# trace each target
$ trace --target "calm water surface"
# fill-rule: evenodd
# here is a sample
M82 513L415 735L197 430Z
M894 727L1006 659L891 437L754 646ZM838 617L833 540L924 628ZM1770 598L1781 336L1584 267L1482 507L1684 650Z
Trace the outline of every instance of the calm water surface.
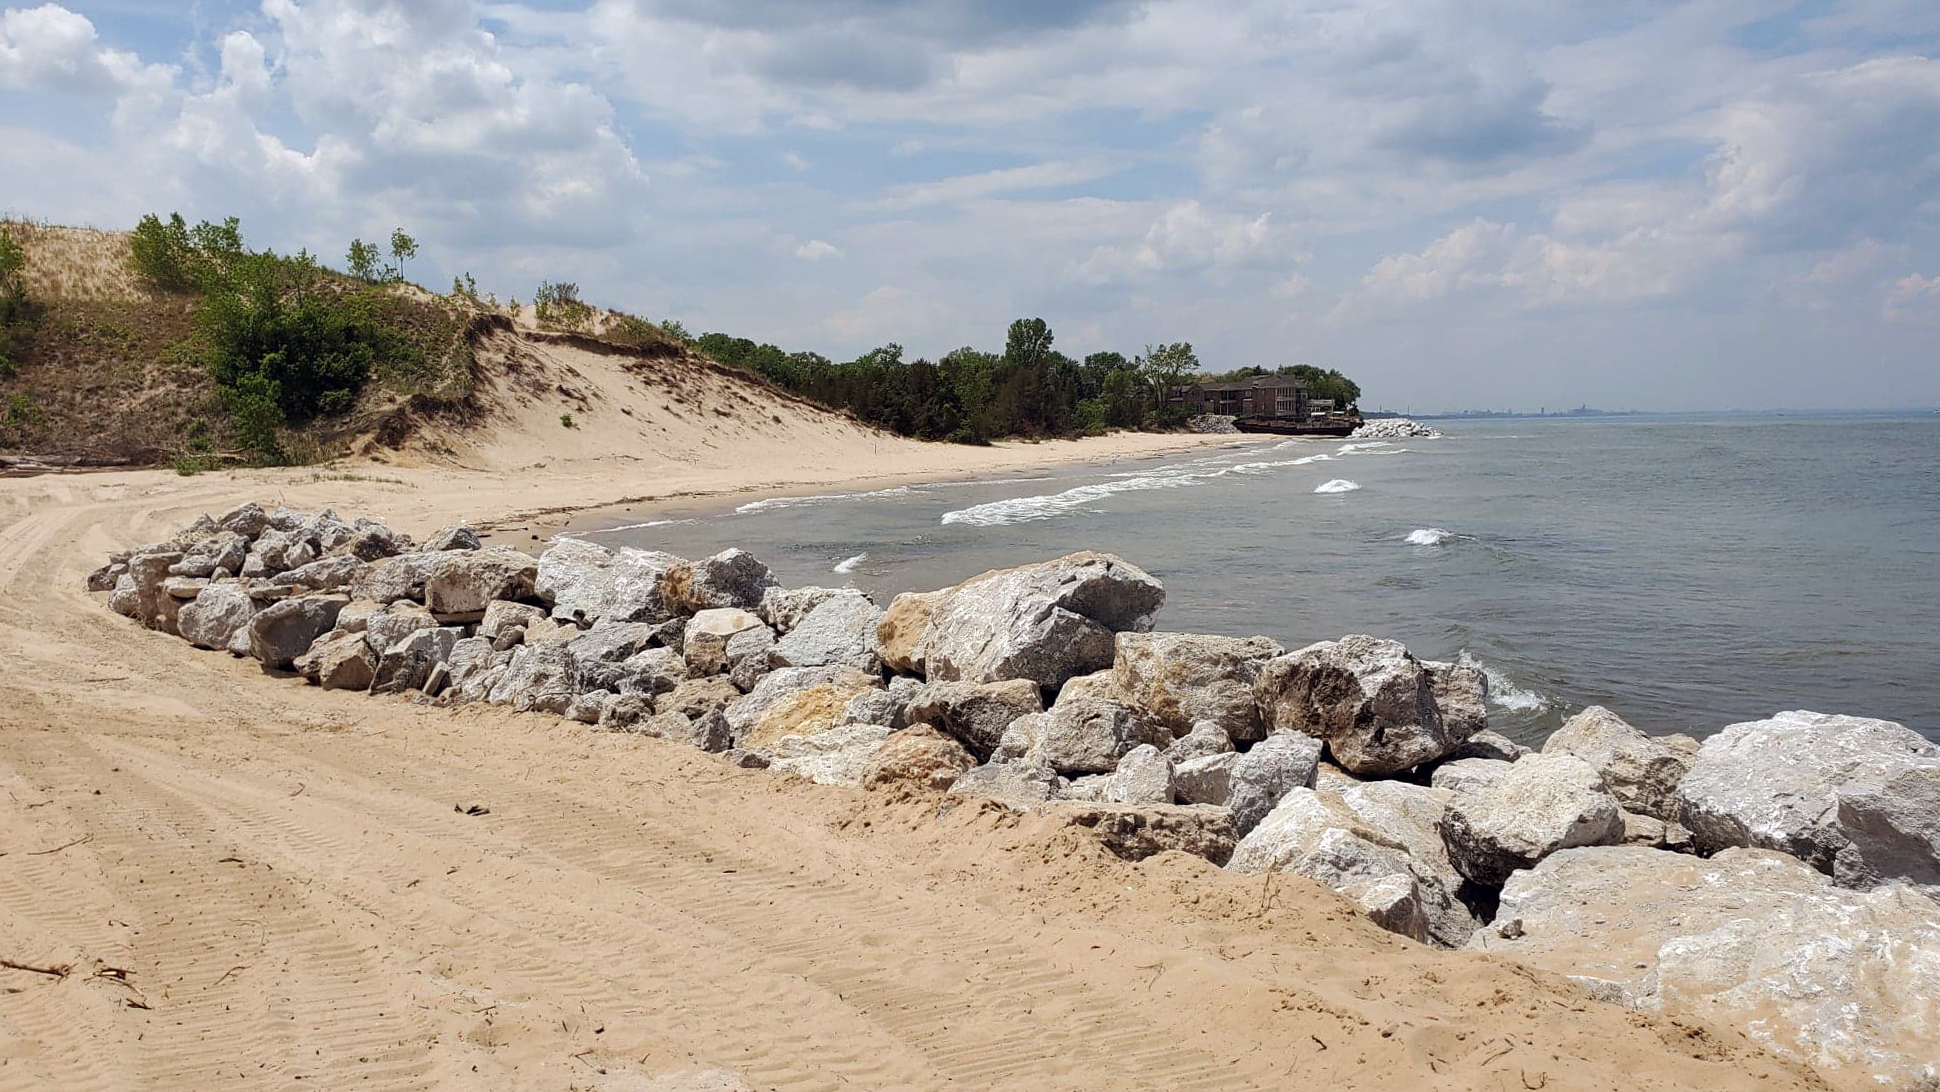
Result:
M1425 658L1469 658L1492 674L1492 725L1533 742L1583 704L1604 703L1648 731L1702 733L1792 707L1887 717L1940 740L1940 416L1913 417L1635 418L1448 422L1444 438L1368 445L1338 441L1251 441L1197 455L1056 471L1033 477L915 486L862 494L773 499L726 510L638 510L590 524L593 540L703 556L733 544L757 553L790 585L852 583L878 597L953 584L974 573L1090 548L1118 553L1162 578L1169 592L1161 628L1237 635L1266 634L1291 647L1359 631L1397 639Z

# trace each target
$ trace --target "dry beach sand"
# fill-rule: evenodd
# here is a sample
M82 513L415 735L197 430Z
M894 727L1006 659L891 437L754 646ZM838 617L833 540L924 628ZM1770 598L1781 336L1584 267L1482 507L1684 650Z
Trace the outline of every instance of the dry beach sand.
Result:
M1299 877L1238 877L1177 853L1126 864L1079 832L968 800L861 793L729 766L689 747L486 706L447 710L311 687L137 627L82 590L82 578L109 550L162 537L198 514L254 499L373 517L420 536L447 522L503 523L622 499L839 485L878 475L963 474L1130 455L1226 438L1145 437L971 450L894 441L784 399L734 403L744 419L727 435L703 391L686 411L645 391L626 397L597 354L560 350L555 361L603 392L563 430L556 400L509 406L492 440L376 465L179 477L147 472L0 479L0 959L70 974L0 968L0 1089L1297 1089L1779 1089L1828 1087L1726 1028L1604 1006L1567 981L1493 957L1427 950L1356 917L1342 899Z

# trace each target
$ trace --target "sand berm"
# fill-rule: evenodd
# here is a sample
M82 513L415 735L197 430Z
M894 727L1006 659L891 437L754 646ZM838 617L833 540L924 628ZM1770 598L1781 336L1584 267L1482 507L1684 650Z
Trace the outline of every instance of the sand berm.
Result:
M1495 956L1435 951L1381 930L1332 893L1295 875L1237 876L1176 852L1125 863L1080 832L972 800L839 789L729 765L691 747L478 704L453 711L265 678L254 662L208 653L109 613L82 585L100 558L249 499L365 514L416 535L462 521L520 545L578 506L710 493L845 485L876 476L983 472L1143 453L1214 438L1136 436L974 450L895 441L791 402L736 403L765 428L722 433L710 414L632 393L562 429L556 408L536 397L486 440L321 470L51 475L0 480L0 960L0 1090L413 1089L1780 1089L1829 1087L1727 1028L1605 1006L1572 983ZM559 361L598 387L604 358L561 346Z

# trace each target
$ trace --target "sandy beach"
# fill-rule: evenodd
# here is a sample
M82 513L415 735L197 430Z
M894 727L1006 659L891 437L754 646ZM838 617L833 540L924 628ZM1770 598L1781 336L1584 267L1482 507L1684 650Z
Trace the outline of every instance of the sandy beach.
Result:
M1154 454L1231 438L1122 435L1097 441L969 449L915 444L853 430L819 444L777 436L791 458L759 445L703 468L648 450L579 459L497 449L505 470L374 464L181 476L160 472L57 475L0 481L0 958L69 975L0 971L0 1089L417 1088L619 1089L1070 1088L1809 1088L1826 1086L1727 1028L1606 1007L1569 982L1493 958L1433 951L1381 931L1323 888L1293 876L1242 877L1171 852L1130 865L1080 833L983 803L861 793L743 769L680 745L480 705L453 711L313 687L137 627L82 590L82 577L108 550L157 538L200 513L252 499L379 517L417 535L454 520L538 530L585 506L734 492L846 486L888 475L969 474Z

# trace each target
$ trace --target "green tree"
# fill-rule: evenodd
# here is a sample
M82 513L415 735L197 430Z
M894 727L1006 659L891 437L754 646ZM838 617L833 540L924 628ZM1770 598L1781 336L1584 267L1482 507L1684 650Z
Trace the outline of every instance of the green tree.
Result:
M402 269L405 261L416 257L418 250L418 243L400 227L393 230L390 240L390 251L393 258L393 264L389 272L389 279L395 281L403 281Z
M1039 366L1050 356L1055 334L1042 318L1016 319L1009 328L1004 357L1007 363L1028 367Z
M1147 345L1137 362L1138 368L1148 387L1155 414L1163 425L1184 417L1184 405L1168 403L1167 396L1171 390L1183 384L1186 378L1199 370L1199 361L1189 342Z
M346 258L348 269L351 275L366 283L377 283L385 273L381 267L381 253L376 245L357 238L350 243Z

